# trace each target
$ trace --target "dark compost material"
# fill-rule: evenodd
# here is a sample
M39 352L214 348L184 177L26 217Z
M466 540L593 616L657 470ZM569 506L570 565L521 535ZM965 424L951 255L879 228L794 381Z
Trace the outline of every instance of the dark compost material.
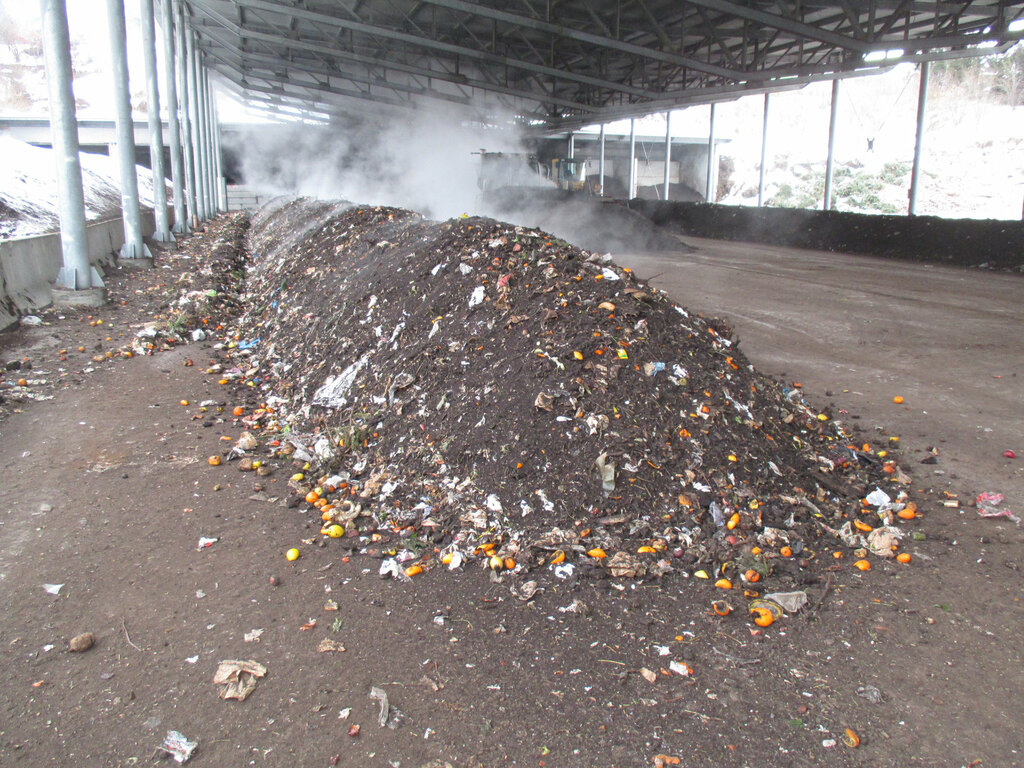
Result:
M412 564L479 561L512 578L544 568L558 576L655 578L678 572L702 578L726 577L737 590L763 579L776 589L816 580L824 550L846 545L888 558L901 531L891 525L906 499L903 471L854 436L848 425L809 406L798 387L780 384L754 371L721 323L689 312L603 257L528 228L475 217L435 223L406 210L297 200L274 202L254 218L248 241L254 256L243 313L232 332L240 376L255 383L266 403L253 427L275 443L270 450L307 470L292 477L293 505L305 495L324 506L323 519L346 529L342 545L392 557L381 571L402 578ZM887 493L863 501L877 484Z

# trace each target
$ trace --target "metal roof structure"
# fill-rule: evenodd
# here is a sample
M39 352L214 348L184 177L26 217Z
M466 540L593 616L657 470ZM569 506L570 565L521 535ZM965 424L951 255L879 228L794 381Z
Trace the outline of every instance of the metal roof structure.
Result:
M758 93L796 88L813 81L869 74L903 61L924 61L1001 52L1024 36L1024 2L997 0L487 0L181 0L206 63L248 100L274 108L311 110L323 114L417 106L426 101L479 108L481 113L509 115L541 130L559 130Z

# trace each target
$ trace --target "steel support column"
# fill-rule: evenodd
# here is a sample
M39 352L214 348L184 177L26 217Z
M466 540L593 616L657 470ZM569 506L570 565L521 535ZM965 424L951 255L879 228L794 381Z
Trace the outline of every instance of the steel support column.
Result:
M908 215L916 215L917 201L919 186L920 164L924 134L929 74L929 62L925 61L920 64L920 78L915 145L912 168L909 194Z
M669 201L670 189L671 146L671 109L665 113L666 115L665 161L663 197L665 201Z
M826 167L824 185L824 193L823 210L827 211L832 209L832 196L834 165L834 153L837 118L839 89L840 79L833 79L832 86L829 131Z
M161 30L164 59L165 96L168 119L169 136L168 141L170 152L174 215L173 233L183 233L190 230L186 216L184 186L184 168L182 154L180 127L178 116L178 98L174 68L175 57L171 0L162 0L161 11Z
M226 184L223 172L223 160L221 152L221 134L219 118L219 113L216 96L214 91L211 86L211 101L213 108L213 131L214 143L215 175L217 182L217 191L220 211L228 211L228 206Z
M199 185L205 204L206 218L211 218L214 214L214 205L211 194L211 182L207 102L205 84L205 74L200 51L196 47L195 52L196 61L195 65L196 75L198 115L197 122L199 142L198 146L202 175Z
M202 130L199 109L197 75L195 66L196 62L193 31L186 27L182 30L185 38L186 54L187 106L191 137L191 149L193 161L194 186L196 198L196 213L199 220L204 221L208 218L203 173Z
M85 224L85 208L73 85L71 54L65 0L41 0L43 44L49 99L51 138L56 164L62 267L57 276L56 287L94 297L96 306L104 301L103 282L89 261Z
M600 197L605 197L605 163L606 135L605 126L602 122L600 126L600 130L599 169L599 181L597 193Z
M713 102L710 106L709 125L708 158L706 180L706 202L710 203L714 203L715 163L716 158L715 143L716 106Z
M135 158L134 128L131 111L125 21L123 0L107 0L108 37L110 46L116 118L117 147L119 160L122 213L125 242L120 251L120 258L131 266L152 267L152 257L143 239Z
M764 196L766 172L766 152L768 131L769 109L769 104L770 94L765 92L764 99L761 156L760 163L758 193L758 207L764 206Z
M567 142L567 158L574 158L575 140L574 134L571 130L568 135Z
M635 157L636 143L635 119L631 117L630 122L629 157L628 190L627 195L627 199L633 199L636 193L636 161Z
M154 193L154 212L155 228L153 239L159 242L173 242L175 237L171 234L167 207L162 128L155 44L155 26L153 0L140 0L141 21L148 106L148 124L150 135L150 159Z
M187 186L186 199L190 227L195 227L199 217L193 147L193 125L189 107L191 100L189 92L188 65L184 12L181 5L177 2L175 27L177 54L175 61L178 80L179 112L181 119L182 133L181 137L184 160L184 180Z
M204 64L201 68L202 79L201 90L203 101L203 110L206 141L208 190L207 196L211 218L218 213L216 176L213 143L213 126L212 107L210 95L209 72Z

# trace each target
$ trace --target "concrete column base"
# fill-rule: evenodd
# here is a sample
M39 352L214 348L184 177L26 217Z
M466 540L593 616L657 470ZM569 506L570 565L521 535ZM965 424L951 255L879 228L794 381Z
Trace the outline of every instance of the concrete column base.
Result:
M51 290L53 307L99 307L105 305L107 298L107 290L102 287L75 290L54 286Z
M144 258L117 258L116 263L121 267L133 269L152 269L154 265L153 259L149 257Z

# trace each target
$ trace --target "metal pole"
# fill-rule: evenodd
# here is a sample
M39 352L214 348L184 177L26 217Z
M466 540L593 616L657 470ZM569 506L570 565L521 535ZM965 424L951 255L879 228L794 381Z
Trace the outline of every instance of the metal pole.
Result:
M824 204L823 210L827 211L832 209L832 195L834 164L834 150L838 105L839 85L840 81L838 78L833 80L832 85L828 146L825 179Z
M668 202L670 194L670 177L671 155L671 110L666 112L666 127L665 150L664 191L663 199Z
M207 135L208 167L208 174L210 186L208 198L210 202L210 211L212 216L219 212L214 142L213 111L208 70L203 66L203 91L205 107L205 120Z
M924 134L930 62L925 61L920 64L920 74L919 95L917 117L916 136L909 195L908 215L916 215L917 200L919 185L920 161Z
M56 163L62 265L55 283L58 289L89 292L97 305L103 303L102 281L89 261L85 226L85 209L76 114L72 83L73 78L65 0L41 0L41 8L46 75L48 85L52 144Z
M604 197L605 193L605 138L605 125L602 123L600 127L600 140L599 163L599 177L598 196Z
M190 99L187 61L186 36L183 6L176 4L176 22L175 26L177 47L176 70L179 81L179 110L182 128L182 144L184 159L184 180L187 186L186 201L190 226L195 226L199 215L193 152L192 121L189 111Z
M134 126L131 111L127 57L126 35L123 0L107 0L108 32L113 77L118 155L120 168L122 212L125 241L119 257L131 266L152 267L152 257L143 240L135 160Z
M759 174L758 201L758 207L762 207L764 203L764 195L766 171L766 152L768 131L769 109L769 93L765 93L764 98L764 107L760 169Z
M708 157L706 183L706 202L710 203L714 202L713 196L714 186L715 154L715 128L716 106L713 102L710 106L709 127Z
M184 179L184 170L178 114L178 97L174 69L174 44L171 0L163 0L161 8L161 28L164 57L164 69L169 135L169 142L173 193L174 219L173 232L179 233L187 232L189 228L185 210Z
M635 155L636 145L635 118L630 118L629 160L628 189L627 199L633 199L636 192L636 170Z
M173 242L167 208L165 173L163 158L163 141L155 45L155 29L153 0L140 0L140 5L148 106L148 123L150 135L150 157L154 194L154 212L155 230L153 239L159 242Z
M574 157L574 134L571 130L568 135L567 148L567 157L571 159Z
M186 51L187 99L188 119L191 129L194 182L194 187L196 198L196 212L199 220L204 221L208 218L203 179L203 167L201 129L198 105L198 93L195 63L194 36L192 30L186 27L182 30L185 38Z
M219 209L222 211L227 211L227 198L226 185L223 172L223 161L221 153L221 133L219 119L219 113L215 91L211 88L211 101L213 108L214 147L215 151L214 155L216 171L215 176L217 183L217 191L219 203Z
M202 176L200 187L206 203L206 217L211 219L214 214L214 205L211 193L211 178L209 140L209 128L205 74L200 51L195 49L198 110L198 129Z

